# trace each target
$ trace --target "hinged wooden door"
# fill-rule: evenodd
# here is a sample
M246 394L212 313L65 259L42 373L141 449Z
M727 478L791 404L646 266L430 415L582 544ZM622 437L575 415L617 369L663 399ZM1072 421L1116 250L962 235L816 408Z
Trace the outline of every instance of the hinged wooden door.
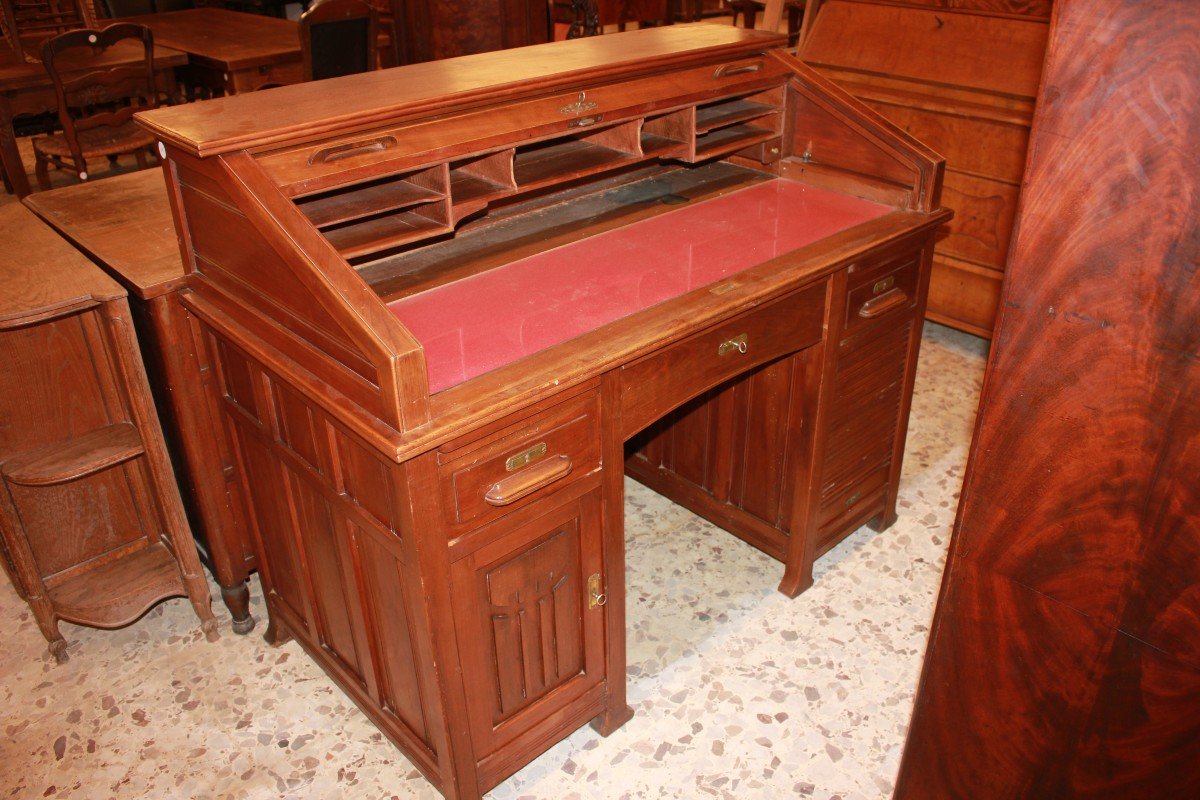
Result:
M595 490L562 505L542 503L511 515L478 532L478 538L489 542L451 565L456 625L476 756L480 761L555 714L573 718L572 704L592 705L605 675L603 592L600 497Z

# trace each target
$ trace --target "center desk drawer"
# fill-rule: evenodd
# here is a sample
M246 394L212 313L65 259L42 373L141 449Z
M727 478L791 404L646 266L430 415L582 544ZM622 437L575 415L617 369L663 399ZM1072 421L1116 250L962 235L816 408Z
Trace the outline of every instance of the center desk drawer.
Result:
M705 391L758 366L819 342L822 336L826 284L821 283L763 307L755 309L712 327L621 368L622 429L626 438L635 434L673 409Z
M479 525L566 486L594 471L599 465L598 396L592 392L560 403L521 422L462 445L454 443L439 453L439 472L443 504L448 522Z

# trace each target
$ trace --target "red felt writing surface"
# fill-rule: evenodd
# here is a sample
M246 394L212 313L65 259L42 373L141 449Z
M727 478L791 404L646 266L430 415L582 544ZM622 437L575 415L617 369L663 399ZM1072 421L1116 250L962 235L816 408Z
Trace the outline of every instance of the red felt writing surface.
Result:
M649 307L671 299L891 211L889 207L784 180L774 180L647 219L517 261L511 264L396 301L389 307L421 343L425 351L431 394Z

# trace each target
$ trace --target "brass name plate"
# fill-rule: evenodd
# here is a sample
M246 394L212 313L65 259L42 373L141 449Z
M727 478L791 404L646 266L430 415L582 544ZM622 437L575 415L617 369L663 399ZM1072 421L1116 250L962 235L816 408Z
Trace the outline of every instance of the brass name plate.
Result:
M873 294L878 295L891 289L895 286L895 275L889 275L875 283L872 290Z
M506 471L512 472L533 462L543 457L547 452L547 444L542 442L526 450L507 459L505 463Z

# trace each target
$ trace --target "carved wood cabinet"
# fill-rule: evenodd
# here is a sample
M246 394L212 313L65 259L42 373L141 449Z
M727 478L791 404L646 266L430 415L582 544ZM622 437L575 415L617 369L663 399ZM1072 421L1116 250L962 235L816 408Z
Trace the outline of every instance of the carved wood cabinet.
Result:
M663 28L424 64L144 114L139 120L161 138L188 281L178 300L199 325L179 332L207 364L245 498L275 642L293 636L447 797L478 797L589 719L605 736L630 718L625 696L623 479L627 469L783 562L780 590L793 596L811 584L814 557L866 521L885 528L892 520L935 229L951 216L940 207L941 160L781 50L783 36L701 24Z

